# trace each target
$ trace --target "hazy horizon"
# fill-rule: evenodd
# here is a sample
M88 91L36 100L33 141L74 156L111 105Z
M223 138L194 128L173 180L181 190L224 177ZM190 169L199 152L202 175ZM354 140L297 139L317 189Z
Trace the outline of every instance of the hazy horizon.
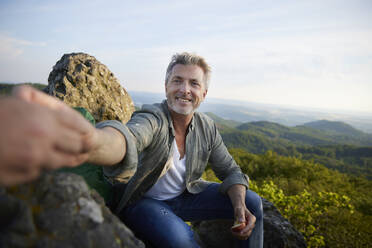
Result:
M173 53L186 51L195 52L205 57L212 67L212 77L208 97L303 108L372 114L372 15L372 2L367 0L330 0L298 1L290 0L280 1L189 1L185 2L163 1L150 2L136 1L90 1L2 0L0 4L0 82L36 82L45 84L52 68L64 53L84 52L94 56L109 68L128 91L163 92L165 71Z
M323 108L319 108L306 106L302 106L291 104L285 105L287 104L280 104L260 102L245 100L226 98L213 97L207 96L204 102L211 103L216 103L216 101L222 100L229 101L233 101L228 104L225 101L223 104L230 105L251 104L265 106L263 107L274 106L280 108L286 108L295 110L316 111L323 113L335 113L353 115L363 115L361 116L368 115L372 120L372 112L364 111L353 111L341 109ZM165 99L166 97L164 92L139 91L137 90L128 90L124 87L128 91L129 95L131 92L140 93L160 95L162 96L162 99ZM13 84L32 83L38 83L47 86L47 83L31 82L0 82L1 83Z

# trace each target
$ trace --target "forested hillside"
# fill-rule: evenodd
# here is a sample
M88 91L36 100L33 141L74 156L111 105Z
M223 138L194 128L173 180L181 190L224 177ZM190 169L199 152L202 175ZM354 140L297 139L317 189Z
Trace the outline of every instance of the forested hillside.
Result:
M241 149L230 149L231 153L244 172L250 176L251 182L251 189L256 191L262 196L273 202L280 210L305 236L310 247L369 247L372 243L372 195L370 191L372 187L372 182L365 179L347 175L331 170L320 164L292 157L282 156L270 151L260 155L249 153ZM210 170L206 175L211 179L216 179Z
M325 120L319 120L321 121L309 122L304 124L303 126L308 127L309 127L337 135L337 134L342 135L347 135L349 136L362 137L366 134L356 129L349 125L342 122L338 122Z
M249 175L251 180L250 185L251 189L273 202L279 208L281 213L304 234L309 247L371 247L372 241L372 182L366 179L372 179L372 136L362 132L344 123L325 121L314 122L295 127L289 127L265 121L245 123L238 125L229 125L229 121L209 115L214 119L226 145L230 148L231 153L244 172ZM218 180L210 169L204 175L209 180Z
M237 126L237 129L243 131L250 131L251 133L262 134L271 138L283 139L284 140L297 145L319 145L340 144L344 144L372 146L372 135L370 134L364 133L342 122L334 122L326 121L327 124L323 126L313 125L319 123L324 123L325 121L314 122L310 125L306 124L294 127L287 127L279 124L263 121L258 122L253 122L247 123Z
M211 118L215 120L225 143L230 148L240 148L248 152L256 154L262 154L270 150L282 155L288 156L292 156L320 163L331 169L335 169L341 172L372 179L372 135L360 131L344 123L336 122L322 121L310 123L294 127L288 127L275 123L267 122L263 121L246 123L238 125L229 125L227 121L212 115Z
M273 202L284 216L304 235L309 247L371 247L372 241L372 195L370 191L372 187L372 182L362 178L344 174L328 169L324 166L314 162L286 156L281 156L271 151L258 155L234 148L229 150L232 155L243 171L250 176L250 189L256 192L263 197ZM209 167L204 175L205 180L219 181Z

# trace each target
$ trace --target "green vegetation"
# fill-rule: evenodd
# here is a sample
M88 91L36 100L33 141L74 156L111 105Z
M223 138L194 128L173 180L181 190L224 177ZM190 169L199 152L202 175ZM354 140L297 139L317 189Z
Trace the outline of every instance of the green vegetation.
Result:
M225 120L208 112L208 114L215 120L223 138L231 153L244 172L251 177L250 187L259 194L274 203L282 214L304 235L309 247L371 247L372 241L372 174L372 135L361 132L344 123L324 121L315 122L295 127L288 127L274 123L264 122L239 123ZM89 164L84 164L75 168L66 168L61 170L75 173L84 177L90 187L97 190L107 200L110 194L110 189L103 179L101 167ZM203 175L206 180L219 181L209 167ZM0 85L0 94L8 94L14 85ZM86 110L79 108L78 111L94 124L94 120ZM40 89L46 85L36 85Z
M236 126L228 125L225 121L217 124L225 143L230 149L231 153L244 172L251 177L250 187L263 197L274 203L282 214L303 234L309 247L370 247L372 243L372 195L370 191L372 187L372 154L372 136L355 129L347 124L339 122L319 121L295 127L289 127L264 121L246 123ZM209 168L203 176L208 180L219 181ZM219 123L219 118L213 118Z
M302 126L292 127L288 127L274 123L264 121L245 123L236 127L229 125L222 121L219 125L219 119L215 118L222 137L226 145L230 148L241 148L248 152L256 154L262 154L268 151L274 151L281 155L290 156L294 156L306 160L310 160L322 164L331 169L335 169L341 172L372 179L372 135L364 133L344 123L338 122L321 121L306 124Z
M366 147L360 147L349 145L333 145L335 146L301 147L292 147L284 152L277 151L282 155L293 156L299 157L306 160L313 160L313 161L327 166L328 168L337 170L344 173L361 177L364 177L370 180L372 179L372 146Z
M47 86L43 84L42 84L26 82L27 83L16 84L0 83L0 95L8 95L10 94L13 87L20 85L29 85L36 88L40 90L44 89Z
M347 175L331 170L320 164L293 157L281 156L271 151L259 155L250 153L240 149L230 149L230 153L241 167L243 172L251 177L250 188L275 204L279 210L304 236L309 247L368 247L372 242L372 196L370 192L372 182L365 179ZM205 180L218 181L210 168L204 175Z
M337 134L344 135L359 137L364 135L366 134L362 132L358 130L357 130L349 125L342 122L324 120L320 120L320 121L306 123L302 126L309 127L331 133L337 135Z
M103 177L102 167L100 166L95 165L87 163L85 163L77 167L71 168L64 168L57 170L60 172L64 172L73 173L79 175L83 177L90 188L96 190L105 200L106 201L110 199L110 187L105 181Z

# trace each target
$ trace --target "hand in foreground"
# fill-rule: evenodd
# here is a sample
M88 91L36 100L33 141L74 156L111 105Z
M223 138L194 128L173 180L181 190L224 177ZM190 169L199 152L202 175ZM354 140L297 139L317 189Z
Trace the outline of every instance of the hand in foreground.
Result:
M80 164L87 160L97 138L95 128L77 112L58 100L41 92L26 86L16 88L11 97L4 98L0 100L0 173L0 184L9 186L28 181L37 177L42 169L55 169L64 166L75 166Z

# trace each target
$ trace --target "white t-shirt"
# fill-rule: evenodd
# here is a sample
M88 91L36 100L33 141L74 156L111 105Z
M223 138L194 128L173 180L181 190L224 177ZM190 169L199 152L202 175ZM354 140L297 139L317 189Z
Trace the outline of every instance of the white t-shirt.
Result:
M153 187L148 190L145 194L145 196L151 198L159 200L165 200L173 198L181 194L186 188L185 179L186 165L185 167L186 158L186 154L181 160L176 141L173 141L173 159L171 158L167 161L166 168L169 167L169 168L164 175L160 177Z

